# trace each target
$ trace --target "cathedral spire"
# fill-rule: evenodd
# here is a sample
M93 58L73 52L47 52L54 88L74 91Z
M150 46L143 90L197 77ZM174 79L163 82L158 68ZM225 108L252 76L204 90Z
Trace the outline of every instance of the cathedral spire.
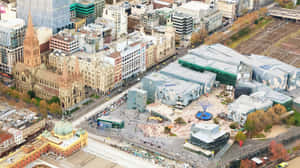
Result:
M40 65L41 63L40 50L39 46L39 42L36 34L34 28L32 21L31 13L29 11L28 17L27 28L25 37L24 42L24 64L30 67L35 67Z
M74 70L76 78L80 77L80 70L78 57L76 57L75 64L75 69Z
M62 75L60 81L62 87L67 87L68 85L69 79L70 81L67 67L67 62L65 58L63 66Z

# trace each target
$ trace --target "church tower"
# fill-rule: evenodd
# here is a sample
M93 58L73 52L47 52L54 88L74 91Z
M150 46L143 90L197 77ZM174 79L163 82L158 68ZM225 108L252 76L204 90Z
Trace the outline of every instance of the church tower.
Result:
M41 63L40 50L39 46L39 42L33 26L32 21L31 13L29 12L28 18L27 29L24 41L24 64L30 67L35 67L40 65Z

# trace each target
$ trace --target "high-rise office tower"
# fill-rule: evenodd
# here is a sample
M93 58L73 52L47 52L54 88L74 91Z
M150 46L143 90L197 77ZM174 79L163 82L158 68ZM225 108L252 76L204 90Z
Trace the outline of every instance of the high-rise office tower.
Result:
M54 34L61 30L65 28L69 28L71 27L70 18L70 0L17 0L17 18L21 18L27 22L28 15L28 11L30 11L32 15L32 20L35 27L45 27L52 28Z
M22 62L23 60L23 42L25 34L25 24L24 20L20 19L11 19L9 20L0 20L0 72L3 73L10 75L12 74L12 69L16 62Z

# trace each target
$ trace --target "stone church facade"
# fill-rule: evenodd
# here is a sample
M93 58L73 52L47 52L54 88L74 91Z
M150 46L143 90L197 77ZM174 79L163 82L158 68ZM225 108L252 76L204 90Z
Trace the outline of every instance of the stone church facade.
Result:
M67 109L80 102L85 98L84 86L84 82L79 70L79 64L77 59L76 62L75 69L73 73L68 73L66 62L64 64L64 68L62 74L59 74L48 70L44 64L42 64L41 59L39 46L39 42L32 23L32 19L29 13L26 35L24 41L24 63L17 63L13 70L13 74L15 79L17 91L18 90L22 92L34 91L37 97L45 99L50 99L54 96L57 96L60 100L62 109Z

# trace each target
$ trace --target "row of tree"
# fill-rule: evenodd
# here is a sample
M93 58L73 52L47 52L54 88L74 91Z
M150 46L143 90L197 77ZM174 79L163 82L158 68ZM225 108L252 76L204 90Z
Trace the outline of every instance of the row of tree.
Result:
M289 160L289 155L287 151L282 144L280 144L275 141L271 141L269 145L269 152L271 156L270 159L272 161L285 161ZM245 160L241 160L240 168L256 168L257 166L255 162L248 159L243 159Z
M291 0L276 0L276 1L282 8L293 9L295 6L294 2Z
M248 115L247 120L244 126L248 136L251 137L255 136L258 133L265 129L271 128L273 126L271 125L280 124L281 122L281 118L280 116L287 112L286 108L283 105L277 104L267 110L266 112L262 110L257 111L252 113Z
M35 93L33 91L29 91L25 93L18 92L15 88L11 88L6 86L1 83L0 84L0 93L1 93L5 96L9 96L11 100L9 101L7 100L10 104L16 106L17 108L21 108L25 106L25 104L33 105L37 108L31 108L29 109L36 112L40 112L43 117L47 119L48 112L55 115L61 115L62 111L60 105L60 101L58 97L51 97L53 98L47 101L45 100L41 100L40 98L36 97Z
M229 38L241 30L251 25L258 19L262 17L266 16L267 10L266 8L262 8L258 10L250 13L245 14L244 16L240 17L234 22L229 30L225 32L216 32L210 36L209 36L205 39L205 43L209 45L210 44L218 43L223 41Z

